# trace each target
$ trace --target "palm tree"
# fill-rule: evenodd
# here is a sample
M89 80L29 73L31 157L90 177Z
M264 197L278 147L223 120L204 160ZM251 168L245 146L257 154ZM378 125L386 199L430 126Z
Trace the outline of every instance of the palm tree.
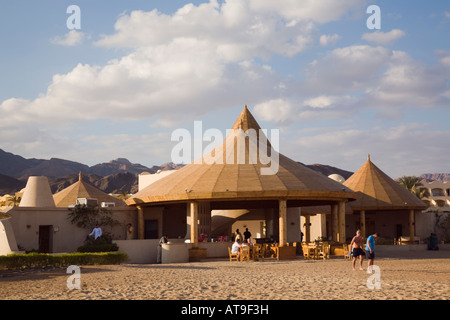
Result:
M429 197L429 194L428 189L424 188L420 188L424 186L423 185L418 177L414 176L404 176L400 178L399 177L398 182L414 194L420 199L427 197Z
M7 202L8 200L10 204L12 203L14 207L20 204L21 198L22 197L16 196L11 196L7 198Z
M128 199L131 196L125 191L119 191L117 198L124 201Z

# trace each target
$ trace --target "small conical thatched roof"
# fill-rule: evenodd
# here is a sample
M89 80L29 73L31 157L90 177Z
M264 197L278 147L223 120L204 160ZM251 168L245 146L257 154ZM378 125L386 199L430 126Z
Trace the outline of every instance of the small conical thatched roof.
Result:
M413 209L420 210L428 207L412 193L397 182L392 179L371 162L369 155L366 163L348 179L343 184L359 194L356 200L349 204L355 210L402 210Z
M126 204L122 201L118 199L107 194L84 181L83 181L81 172L80 172L78 181L68 187L53 195L54 200L56 207L67 207L71 205L75 205L77 198L93 198L98 200L98 206L103 202L114 202L116 206L125 206Z
M207 154L168 176L157 181L140 191L127 201L128 205L148 203L194 200L263 200L283 198L287 200L314 200L323 201L315 204L323 204L327 201L334 201L352 199L353 192L337 182L315 171L272 150L271 159L260 158L259 153L260 148L267 146L270 151L270 146L264 133L260 132L260 127L250 111L245 107L229 133L223 143ZM240 146L238 141L247 141Z

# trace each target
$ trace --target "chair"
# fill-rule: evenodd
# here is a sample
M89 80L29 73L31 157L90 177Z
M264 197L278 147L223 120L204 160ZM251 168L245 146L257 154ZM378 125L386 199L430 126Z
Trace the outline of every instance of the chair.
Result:
M320 255L324 260L329 259L330 259L331 244L324 242L321 249Z
M315 259L316 257L316 249L315 245L308 244L306 243L302 243L302 247L303 255L304 259Z
M239 261L238 258L238 254L236 253L231 253L231 249L232 248L228 247L229 256L230 260L230 262L234 260L235 261Z
M253 247L253 260L264 260L265 252L265 246L261 244L254 244Z
M245 261L250 261L250 247L246 245L244 245L240 247L240 258L242 262Z

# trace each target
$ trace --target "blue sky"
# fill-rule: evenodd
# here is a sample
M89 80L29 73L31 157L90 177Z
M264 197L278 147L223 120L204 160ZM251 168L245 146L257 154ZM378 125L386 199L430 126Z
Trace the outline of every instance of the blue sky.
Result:
M446 1L372 1L350 0L337 1L247 0L207 1L2 1L0 13L0 148L28 158L64 158L92 165L120 157L149 166L168 162L175 143L170 140L171 133L178 128L193 129L194 120L203 120L203 128L229 129L246 104L264 129L280 129L280 152L305 164L322 163L355 172L364 162L370 152L372 161L393 178L432 172L450 172L450 107L450 3ZM72 32L67 27L67 7L76 4L81 8L81 29ZM381 8L381 30L369 30L366 25L368 6L374 4Z

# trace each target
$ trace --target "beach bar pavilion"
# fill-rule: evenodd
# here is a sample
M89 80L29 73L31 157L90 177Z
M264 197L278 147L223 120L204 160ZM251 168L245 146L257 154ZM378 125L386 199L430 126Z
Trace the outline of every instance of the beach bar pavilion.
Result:
M191 245L189 252L190 262L205 255L205 249L199 248L199 234L209 234L211 227L211 210L250 210L258 208L267 212L266 216L274 227L274 237L279 244L279 259L295 257L295 250L287 246L288 230L300 234L300 223L287 223L289 212L301 212L301 207L326 205L332 208L333 218L336 222L333 232L338 234L337 238L345 240L345 203L355 199L355 193L341 184L275 151L257 122L246 106L245 106L223 143L186 166L144 188L126 201L129 206L136 206L138 214L138 239L145 239L153 228L162 228L162 234L166 234L171 238L183 237L188 238ZM270 161L261 157L261 151L265 148L270 151Z
M380 232L382 237L393 237L397 239L404 238L404 227L407 223L409 231L409 239L404 243L415 243L418 239L415 234L415 215L420 213L427 208L427 205L411 192L387 175L373 163L368 155L367 161L350 177L346 180L343 184L357 193L357 199L348 204L353 210L354 221L348 220L355 223L355 228L359 228L363 237L366 237L375 232Z

